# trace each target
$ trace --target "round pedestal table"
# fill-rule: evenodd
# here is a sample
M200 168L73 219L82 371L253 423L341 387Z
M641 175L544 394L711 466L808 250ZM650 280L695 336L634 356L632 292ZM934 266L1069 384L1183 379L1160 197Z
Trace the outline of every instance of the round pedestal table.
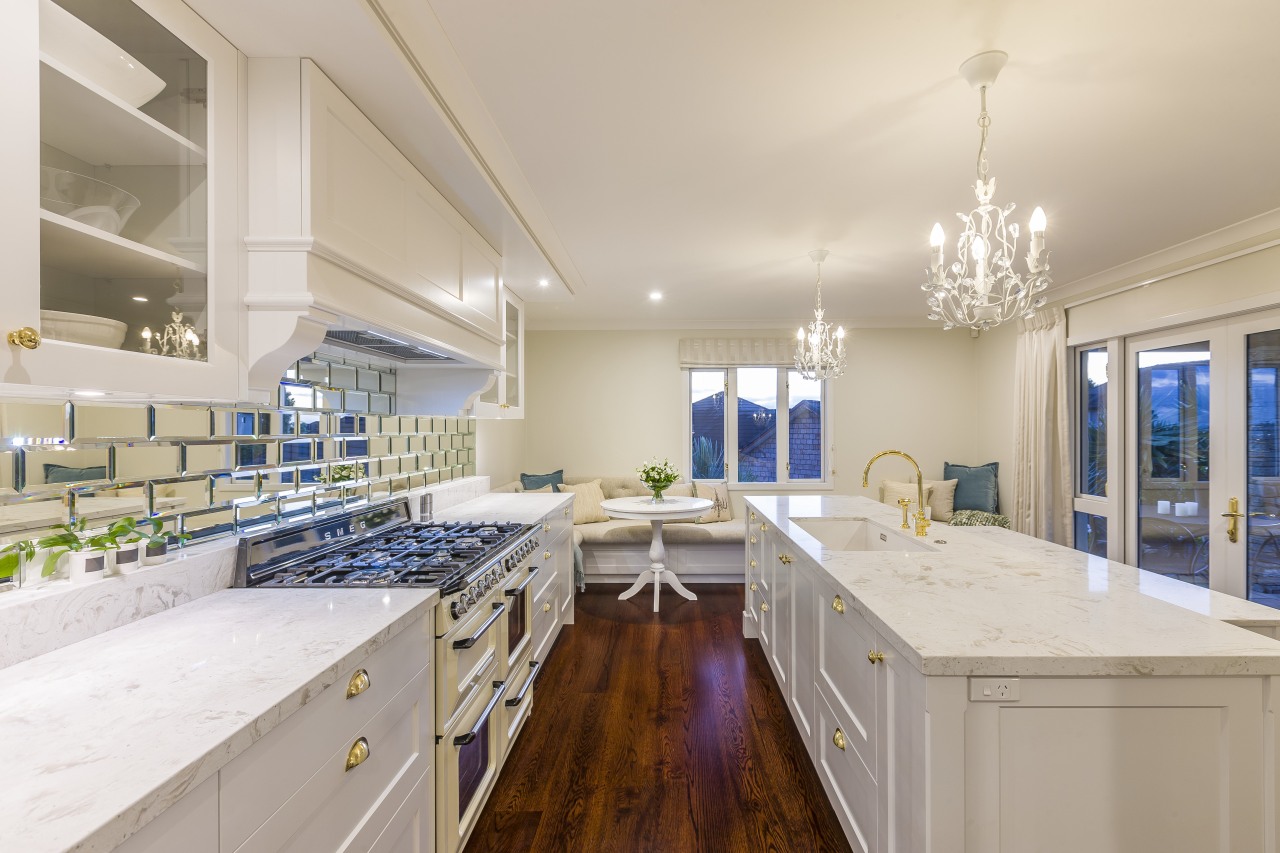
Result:
M601 503L602 510L612 518L650 521L652 533L649 555L651 562L650 568L642 572L634 584L619 596L619 600L626 600L633 596L652 580L654 587L653 611L658 613L660 585L664 581L674 590L688 600L697 600L696 596L681 583L675 573L667 570L664 564L666 554L662 538L663 522L697 517L711 509L713 505L709 499L689 497L666 497L663 501L656 503L649 497L627 497L606 500Z

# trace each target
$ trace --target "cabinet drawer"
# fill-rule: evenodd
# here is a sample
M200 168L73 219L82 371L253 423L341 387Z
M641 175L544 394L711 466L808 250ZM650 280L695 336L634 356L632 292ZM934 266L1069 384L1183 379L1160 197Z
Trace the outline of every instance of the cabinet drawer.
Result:
M535 601L539 599L545 594L547 587L557 584L558 580L557 572L558 550L564 544L554 545L544 543L535 553L531 565L539 568L539 572L533 584Z
M218 849L217 837L218 819L218 778L215 774L187 793L140 830L114 849L116 853L171 853L177 849L187 853L215 853Z
M766 658L770 659L775 640L773 633L773 627L774 623L770 613L772 605L766 590L762 587L753 592L754 602L753 615L757 622L760 642L766 654Z
M572 530L572 503L558 510L553 512L544 517L542 525L542 539L544 543L557 541Z
M434 818L435 807L434 786L434 770L430 769L417 781L391 817L385 822L381 820L384 807L380 804L377 818L368 822L367 826L348 846L349 851L367 850L371 853L433 853L435 837ZM371 830L379 825L383 826L381 834L370 844L366 845L364 836L372 834ZM388 805L394 802L394 798L388 798Z
M352 853L369 849L368 842L380 835L392 813L385 810L378 821L381 806L402 802L409 789L431 767L434 742L431 711L431 670L425 667L401 691L351 737L325 758L319 770L294 791L285 803L237 849L237 853ZM350 751L358 736L366 739L369 755L362 763L348 769ZM224 797L222 808L225 815L230 806Z
M852 724L837 711L839 704L829 701L821 686L817 692L817 726L815 748L815 761L820 777L831 803L846 831L846 835L854 851L867 851L879 849L877 845L878 800L876 782L854 751L847 735Z
M878 671L881 667L868 659L868 654L877 649L877 634L850 606L852 597L835 591L824 582L817 585L817 682L826 692L828 699L847 724L846 733L850 750L860 756L872 778L877 778L876 745Z
M534 601L533 624L533 660L544 661L559 624L559 584L551 583L546 586Z
M362 728L426 666L431 677L429 662L432 639L430 621L425 617L402 630L389 641L220 771L222 851L233 851L313 776L334 750L346 750ZM349 685L362 669L368 675L369 687L348 699ZM427 712L428 723L434 720Z

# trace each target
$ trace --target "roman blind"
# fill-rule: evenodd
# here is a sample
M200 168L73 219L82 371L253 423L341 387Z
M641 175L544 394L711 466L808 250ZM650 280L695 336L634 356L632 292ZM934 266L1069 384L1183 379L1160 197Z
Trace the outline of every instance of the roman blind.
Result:
M795 364L794 340L787 338L688 338L679 340L679 359L681 368L706 368L744 366L770 366L783 367Z

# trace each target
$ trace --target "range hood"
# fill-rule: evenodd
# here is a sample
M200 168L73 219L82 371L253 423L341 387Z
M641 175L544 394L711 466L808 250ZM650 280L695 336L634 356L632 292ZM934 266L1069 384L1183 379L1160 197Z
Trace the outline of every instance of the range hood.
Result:
M458 359L429 350L417 344L396 340L381 334L370 331L359 331L331 329L325 334L324 341L332 345L364 354L386 358L402 364L425 365L461 364Z

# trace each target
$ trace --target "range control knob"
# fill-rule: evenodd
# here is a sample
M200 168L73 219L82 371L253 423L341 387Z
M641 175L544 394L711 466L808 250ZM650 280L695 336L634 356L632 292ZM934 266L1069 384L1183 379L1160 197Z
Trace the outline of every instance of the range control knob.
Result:
M467 611L467 605L460 599L451 603L450 608L450 614L453 619L456 620L460 619Z

